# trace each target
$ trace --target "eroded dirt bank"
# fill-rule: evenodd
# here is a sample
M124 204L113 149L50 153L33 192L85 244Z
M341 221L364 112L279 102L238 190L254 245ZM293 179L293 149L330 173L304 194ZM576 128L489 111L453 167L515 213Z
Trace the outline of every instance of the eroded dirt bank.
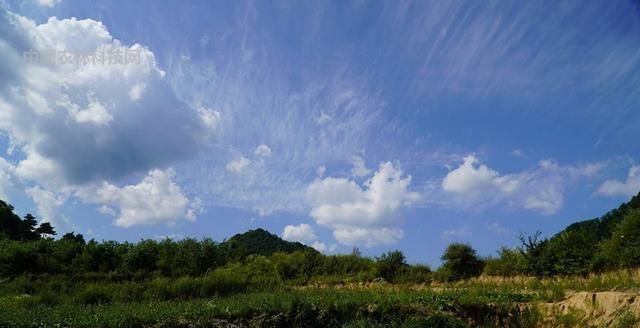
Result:
M542 327L556 327L560 326L569 327L640 327L640 293L604 291L606 292L579 292L571 294L564 300L556 303L542 303L536 304L540 315L538 324Z

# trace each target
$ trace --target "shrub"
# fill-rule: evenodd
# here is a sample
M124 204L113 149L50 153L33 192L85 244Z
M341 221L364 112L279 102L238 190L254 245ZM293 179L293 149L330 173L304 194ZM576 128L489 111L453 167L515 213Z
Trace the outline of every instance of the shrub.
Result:
M490 257L485 260L484 273L493 276L513 276L527 273L526 272L527 264L524 254L518 249L514 249L503 247L498 252L498 257Z
M413 265L405 268L401 273L396 279L397 282L406 283L429 283L432 279L432 274L431 270L428 266L424 265Z
M223 296L236 293L244 292L248 286L247 280L244 274L239 274L228 268L222 268L212 271L203 278L203 283L202 288L204 296Z
M194 298L200 296L202 287L201 281L196 278L188 277L179 278L172 283L171 295L175 298L185 299Z
M101 304L108 304L112 302L113 298L111 293L112 291L106 286L99 285L95 284L90 284L86 286L75 295L76 302L80 304L92 305Z
M482 273L483 267L483 263L477 255L475 250L467 244L453 243L448 246L441 258L443 262L443 265L438 275L442 280L451 281L466 279L478 276Z
M405 256L401 251L395 250L397 251L392 251L382 254L379 258L378 256L376 264L377 270L377 275L383 278L388 281L393 281L401 272L407 265Z

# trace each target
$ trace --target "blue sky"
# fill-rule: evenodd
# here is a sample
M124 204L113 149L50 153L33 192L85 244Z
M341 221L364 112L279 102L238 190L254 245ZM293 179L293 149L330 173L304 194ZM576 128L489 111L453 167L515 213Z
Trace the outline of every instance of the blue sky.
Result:
M0 5L0 193L22 213L29 211L64 231L76 231L97 239L136 240L143 238L213 237L218 240L252 228L262 227L291 240L300 240L328 253L349 252L356 245L370 256L394 248L404 250L410 261L437 265L442 251L452 241L470 242L484 256L517 243L516 234L541 230L548 236L577 220L597 217L640 191L640 111L636 108L640 94L640 8L637 2L522 2L428 1L413 2L313 1L308 2L194 1L22 1L6 1ZM141 61L124 65L25 62L23 53L32 49L42 53L51 49L73 54L124 49L141 53Z

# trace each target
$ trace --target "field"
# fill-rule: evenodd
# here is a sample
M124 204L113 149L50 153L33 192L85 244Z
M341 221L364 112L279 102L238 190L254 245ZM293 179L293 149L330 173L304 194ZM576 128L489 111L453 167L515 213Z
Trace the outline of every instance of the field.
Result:
M583 291L596 292L614 290L632 292L640 291L640 273L634 269L585 277L543 279L519 277L505 278L483 276L455 283L410 284L368 283L317 283L313 285L273 285L231 286L222 281L213 282L205 278L154 279L135 282L116 282L71 280L63 277L21 277L12 281L3 281L0 302L0 326L5 327L450 327L544 327L549 326L584 327L598 322L578 306L556 311L553 306ZM625 312L620 307L612 320L610 327L634 327L638 321L632 310Z

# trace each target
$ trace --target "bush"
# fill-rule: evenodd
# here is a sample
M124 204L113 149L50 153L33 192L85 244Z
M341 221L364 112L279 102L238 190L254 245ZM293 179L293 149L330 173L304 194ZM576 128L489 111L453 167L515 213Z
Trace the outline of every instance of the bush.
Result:
M483 267L483 263L477 255L475 250L467 244L453 243L448 246L441 258L443 265L439 272L438 276L441 280L452 281L466 279L478 276L482 273Z
M405 256L401 251L395 250L397 251L392 251L382 254L379 258L378 256L376 264L377 270L377 275L383 278L388 281L393 281L401 272L407 265Z
M243 292L247 290L248 284L246 277L242 274L237 273L227 268L222 268L212 271L203 278L203 283L202 288L204 296L223 296Z
M172 283L172 291L171 289L172 298L186 299L199 297L201 295L202 285L201 281L195 278L189 277L183 277L179 278Z
M427 283L431 282L432 278L432 274L431 270L428 266L424 265L412 265L414 266L409 266L405 268L402 272L396 279L397 282L406 283Z
M108 304L112 302L113 298L111 293L112 291L106 286L99 285L95 284L90 284L85 287L75 295L76 302L80 304L91 305L104 304Z
M499 251L498 257L490 257L485 260L484 273L493 276L513 276L522 274L526 274L527 264L525 256L520 250L503 247Z

